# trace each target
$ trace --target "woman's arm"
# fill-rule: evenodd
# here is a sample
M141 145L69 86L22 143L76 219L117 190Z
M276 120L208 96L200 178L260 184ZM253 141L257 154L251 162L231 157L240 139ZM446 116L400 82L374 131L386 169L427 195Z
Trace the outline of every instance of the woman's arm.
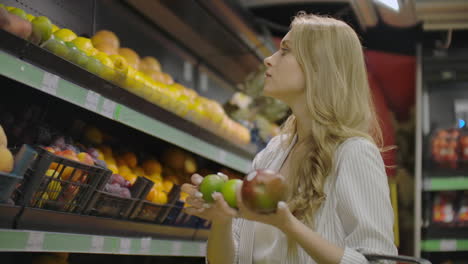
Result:
M232 232L232 219L230 219L225 222L218 221L212 223L211 229L209 234L207 248L207 262L211 264L219 264L234 263L235 249Z

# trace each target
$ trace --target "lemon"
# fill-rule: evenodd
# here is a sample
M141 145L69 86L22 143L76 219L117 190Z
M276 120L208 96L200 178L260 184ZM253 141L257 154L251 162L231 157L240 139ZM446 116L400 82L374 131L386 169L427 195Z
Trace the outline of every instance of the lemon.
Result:
M92 50L94 48L89 38L81 37L77 37L71 41L75 46L86 54L86 55L91 56Z
M65 28L63 28L58 30L53 33L54 37L55 37L67 42L74 40L77 36L74 32L69 29Z

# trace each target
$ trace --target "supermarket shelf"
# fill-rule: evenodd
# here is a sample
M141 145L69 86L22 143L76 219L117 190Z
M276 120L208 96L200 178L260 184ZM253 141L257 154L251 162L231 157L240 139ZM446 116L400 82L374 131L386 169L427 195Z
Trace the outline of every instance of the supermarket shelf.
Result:
M423 189L426 191L439 191L462 190L468 190L468 176L458 176L456 177L440 177L428 178L424 179L423 185Z
M146 237L133 238L79 234L50 232L26 230L0 229L0 251L7 252L19 251L26 252L60 252L83 253L117 254L134 255L149 255L172 256L180 256L203 257L205 254L206 243L197 241L171 240L157 239Z
M453 226L449 225L432 224L422 229L422 237L426 238L427 239L444 239L448 238L455 239L463 239L468 238L468 226L456 226L455 224L451 225Z
M439 240L425 240L421 241L421 250L427 252L442 252L463 251L468 251L468 239L459 239L461 240L453 239L443 239Z
M205 129L194 124L114 85L61 58L4 31L0 30L0 62L0 75L7 77L54 96L131 127L163 140L223 165L245 173L250 169L250 164L255 152L254 146L240 146L229 142Z

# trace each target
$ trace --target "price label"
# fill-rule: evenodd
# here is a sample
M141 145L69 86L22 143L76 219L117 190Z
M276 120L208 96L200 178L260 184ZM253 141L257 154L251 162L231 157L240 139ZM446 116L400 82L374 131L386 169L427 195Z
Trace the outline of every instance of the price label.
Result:
M105 98L103 102L102 108L101 110L101 114L111 119L115 118L114 117L114 115L115 109L117 104L111 100Z
M43 249L44 233L42 232L30 231L26 247L27 252L28 251L39 251Z
M199 248L200 256L206 256L206 244L204 243L202 244L200 244Z
M120 248L119 252L123 254L127 254L130 253L131 243L131 239L129 238L121 238L120 241Z
M97 110L98 105L100 96L99 94L93 91L89 90L87 93L85 104L85 107L91 111L96 112Z
M57 92L59 77L53 74L46 72L45 72L43 77L41 89L42 90L45 92L55 96Z
M104 243L104 237L100 236L93 236L92 238L90 252L94 252L98 253L103 251Z
M184 63L183 70L183 76L184 80L189 82L193 80L193 65L189 62L185 61Z
M226 151L222 150L220 150L218 154L218 159L220 163L224 163L226 160L226 155L227 155Z
M141 240L141 244L140 253L144 254L148 254L150 252L151 244L151 238L142 238Z
M457 241L455 240L441 240L440 245L440 250L443 251L455 251L457 248Z
M174 241L173 243L172 241L172 255L176 256L180 256L181 255L182 243L178 241Z

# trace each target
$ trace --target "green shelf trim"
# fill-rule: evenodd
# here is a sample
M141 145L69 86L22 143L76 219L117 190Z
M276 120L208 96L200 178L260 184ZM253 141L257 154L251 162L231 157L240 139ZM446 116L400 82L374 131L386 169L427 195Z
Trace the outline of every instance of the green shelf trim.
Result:
M0 229L0 252L14 251L17 252L61 252L84 253L114 254L131 255L147 255L170 256L205 257L206 243L199 241L192 241L161 239L147 238L130 238L79 234L21 230Z
M55 85L48 86L44 84L49 79L57 78L56 77L38 67L30 64L0 50L0 74L17 81L89 110L96 113L107 117L175 145L223 165L247 174L250 169L251 160L241 157L191 135L183 131L179 130L123 105L117 104L106 98L101 95L97 98L96 104L92 108L86 104L86 101L89 90L72 83L59 77Z
M421 243L421 250L427 252L441 252L462 251L468 251L468 239L443 239L441 240L423 240Z
M468 176L466 177L460 176L458 177L449 177L451 178L446 177L426 178L424 181L424 190L431 191L435 191L456 190L468 190Z

